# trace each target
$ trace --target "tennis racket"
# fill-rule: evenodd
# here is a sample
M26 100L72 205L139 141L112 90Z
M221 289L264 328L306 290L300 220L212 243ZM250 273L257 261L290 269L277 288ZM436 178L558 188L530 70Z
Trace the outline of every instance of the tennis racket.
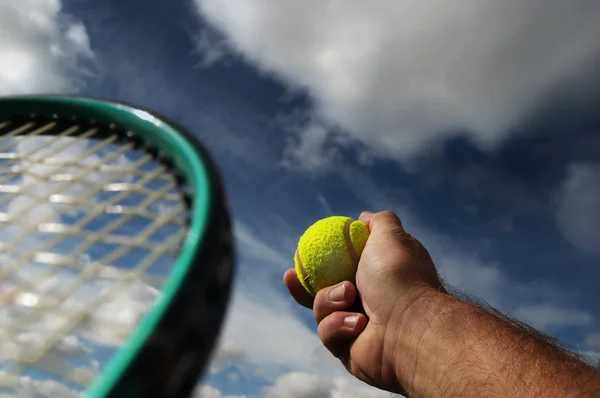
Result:
M128 105L90 98L51 96L26 96L0 99L0 396L69 396L134 398L139 397L185 397L192 393L212 352L228 303L234 271L234 258L230 217L219 175L207 151L187 132L156 114Z

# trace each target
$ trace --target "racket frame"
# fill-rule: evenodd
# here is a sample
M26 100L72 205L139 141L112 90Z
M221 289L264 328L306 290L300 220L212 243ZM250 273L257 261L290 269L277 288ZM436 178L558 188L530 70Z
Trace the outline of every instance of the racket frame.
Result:
M133 332L104 367L84 395L91 398L118 397L180 397L189 395L195 387L209 359L225 315L233 281L235 260L229 211L222 182L216 165L206 149L186 130L156 113L128 104L97 98L47 95L49 96L21 96L0 98L0 120L19 118L70 119L75 123L80 122L109 129L154 151L158 159L168 164L182 179L190 199L191 217L189 229L176 262L160 290L160 295L140 321Z

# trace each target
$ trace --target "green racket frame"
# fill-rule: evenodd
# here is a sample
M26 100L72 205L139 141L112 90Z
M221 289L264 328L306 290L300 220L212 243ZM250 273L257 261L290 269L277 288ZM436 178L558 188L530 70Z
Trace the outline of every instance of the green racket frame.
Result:
M118 131L128 140L134 140L156 151L159 159L168 163L184 182L190 198L191 220L188 233L176 262L163 286L158 300L154 303L133 332L84 394L92 398L117 397L180 397L188 395L195 387L209 359L225 314L233 281L234 263L231 223L223 186L216 166L206 150L186 131L163 117L134 106L96 98L56 96L20 96L0 99L0 119L27 118L69 119Z

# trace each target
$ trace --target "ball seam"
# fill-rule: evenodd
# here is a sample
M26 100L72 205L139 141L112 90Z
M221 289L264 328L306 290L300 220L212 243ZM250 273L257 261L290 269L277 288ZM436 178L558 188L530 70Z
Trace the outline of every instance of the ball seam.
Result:
M343 232L347 250L347 252L352 261L355 266L357 266L359 261L359 257L354 247L350 234L350 230L352 223L357 220L351 219L347 219L344 225L344 232Z
M313 290L310 282L310 278L305 269L302 262L299 251L296 251L296 260L303 279L305 287L312 296L315 296L314 290Z

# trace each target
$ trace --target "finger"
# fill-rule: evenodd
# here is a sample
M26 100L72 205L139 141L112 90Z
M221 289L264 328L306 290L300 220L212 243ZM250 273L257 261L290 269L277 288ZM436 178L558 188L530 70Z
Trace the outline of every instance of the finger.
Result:
M286 270L283 276L283 282L286 287L293 298L301 305L312 310L313 306L313 298L303 287L298 279L296 271L294 268Z
M331 314L322 320L318 327L318 334L324 346L337 358L344 358L348 356L349 343L360 335L364 330L367 324L367 318L364 314L338 311Z
M360 221L367 225L369 227L370 222L374 213L370 211L363 211L360 215L358 219Z
M355 286L350 281L346 281L336 285L322 289L316 295L313 306L313 310L316 323L318 324L326 317L335 311L348 310L355 302L357 294Z
M373 214L371 217L369 224L370 229L372 232L376 230L396 230L400 229L403 233L405 231L401 221L398 216L394 213L386 210Z

